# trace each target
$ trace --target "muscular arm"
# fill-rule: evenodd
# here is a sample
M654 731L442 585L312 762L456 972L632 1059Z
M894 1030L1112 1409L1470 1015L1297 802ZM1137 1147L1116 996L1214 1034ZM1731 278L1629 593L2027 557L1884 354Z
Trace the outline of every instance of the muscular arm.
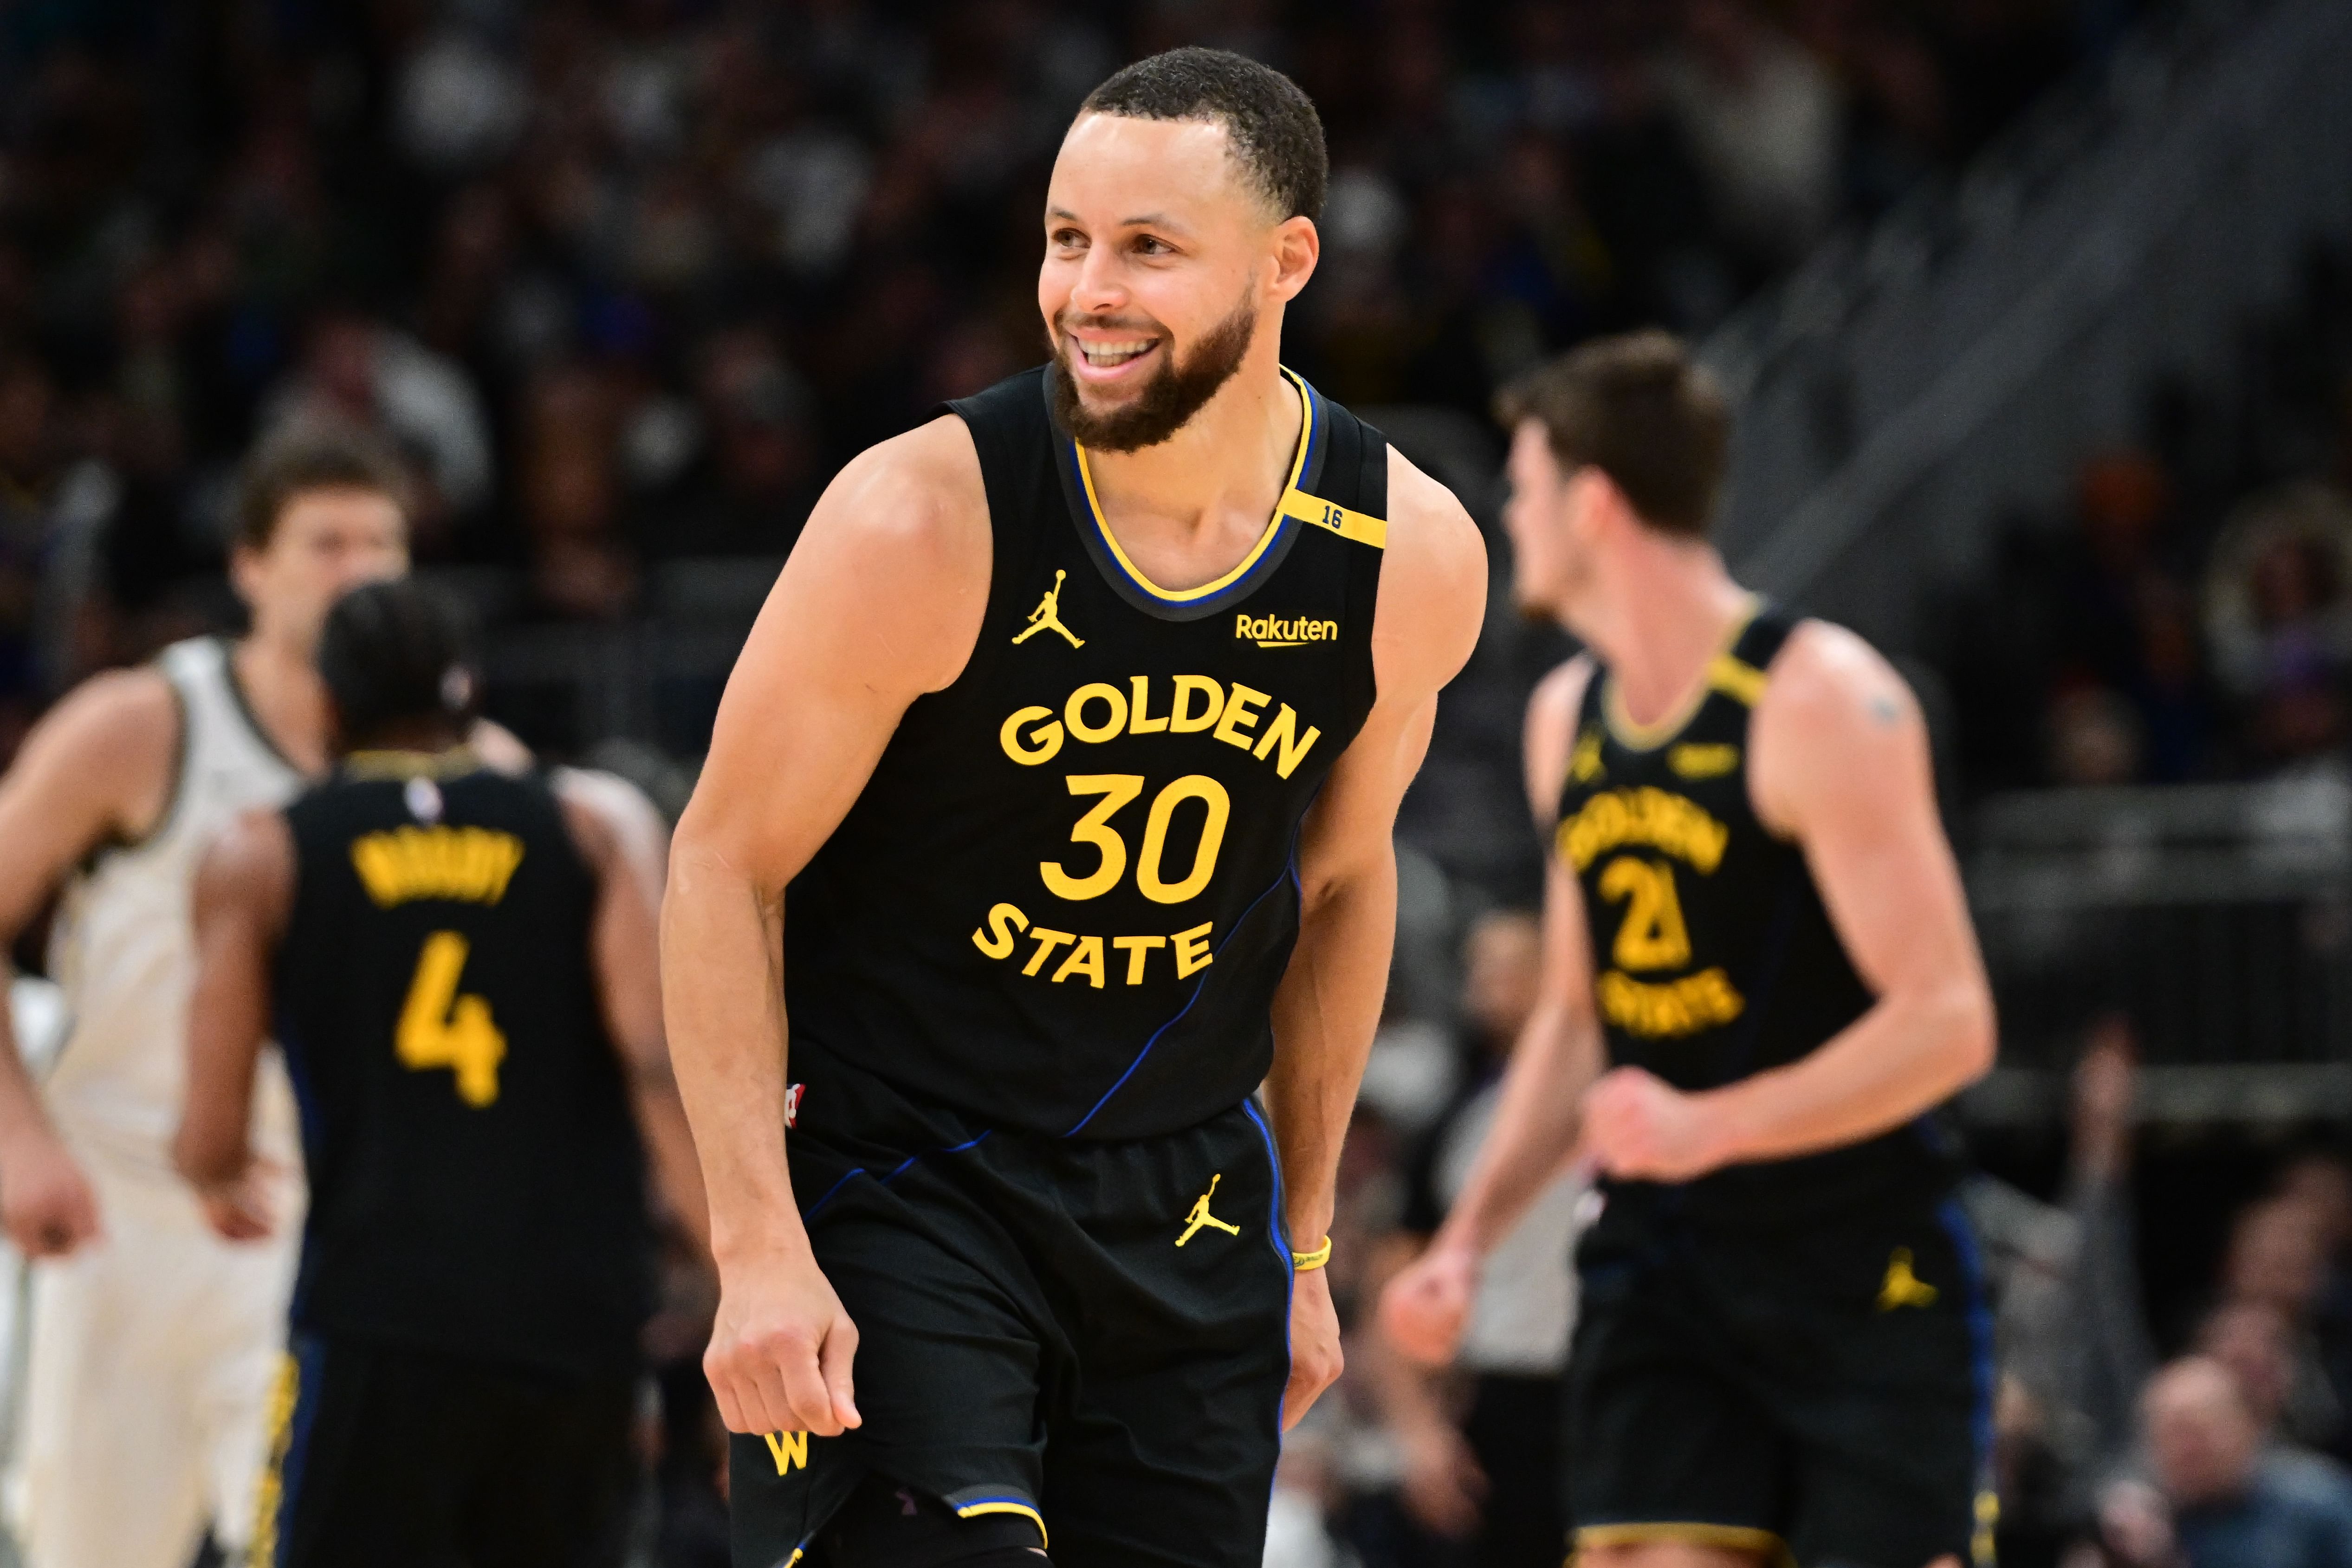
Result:
M211 846L199 864L192 900L196 970L188 1015L186 1096L173 1148L173 1164L199 1191L215 1228L234 1240L268 1235L270 1217L247 1183L255 1162L248 1137L256 1066L268 1029L272 965L293 896L295 855L290 833L283 815L271 811L247 814Z
M866 452L843 470L823 496L753 629L723 696L706 766L673 843L661 934L664 1005L672 1056L705 1179L722 1304L706 1364L727 1426L739 1432L809 1429L828 1436L856 1421L847 1372L856 1334L814 1265L793 1199L783 1152L786 1033L780 964L784 888L838 825L861 789L910 701L955 679L976 640L992 573L986 503L976 454L961 421L946 417Z
M1590 948L1580 892L1556 856L1548 853L1538 1000L1504 1071L1495 1120L1459 1195L1430 1248L1383 1294L1380 1321L1383 1333L1407 1355L1430 1363L1450 1359L1467 1313L1480 1260L1511 1228L1569 1159L1580 1131L1579 1099L1601 1073L1603 1056L1592 1000ZM1539 832L1551 828L1591 666L1580 657L1548 677L1529 700L1525 748L1529 801Z
M76 864L110 842L134 839L151 829L167 804L180 720L171 689L160 671L146 669L101 675L76 689L33 730L0 785L0 950L12 944ZM61 1256L99 1232L95 1198L45 1114L38 1093L23 1065L5 1007L0 1007L0 1218L13 1242L28 1256Z
M1729 1163L1780 1159L1853 1143L1901 1125L1963 1088L1990 1067L1994 1050L1993 1008L1956 865L1937 816L1926 731L1912 696L1891 668L1862 640L1834 626L1807 622L1782 649L1750 724L1750 792L1765 824L1800 843L1847 955L1877 1000L1860 1018L1801 1060L1701 1094L1680 1095L1632 1068L1609 1074L1586 1106L1597 1154L1609 1171L1625 1176L1680 1182Z
M667 830L656 808L633 786L613 774L563 769L553 782L573 837L596 875L599 887L590 940L603 1020L620 1058L654 1181L666 1206L707 1252L709 1227L699 1167L671 1063L663 1022L657 931L667 855Z
M1339 1157L1382 1001L1394 936L1396 877L1392 836L1397 808L1427 749L1439 689L1461 668L1475 644L1484 609L1486 574L1483 543L1455 498L1391 451L1390 535L1372 640L1379 696L1360 732L1337 763L1304 826L1300 848L1301 927L1296 951L1274 1002L1275 1059L1266 1088L1282 1165L1289 1233L1301 1249L1318 1246L1331 1224ZM1285 1418L1295 1422L1339 1370L1338 1334L1322 1275L1305 1273L1294 1308L1293 1374Z

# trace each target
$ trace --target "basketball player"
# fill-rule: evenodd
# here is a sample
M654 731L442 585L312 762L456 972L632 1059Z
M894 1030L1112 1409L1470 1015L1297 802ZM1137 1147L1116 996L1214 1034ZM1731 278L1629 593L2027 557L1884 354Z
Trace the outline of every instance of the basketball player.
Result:
M1570 1510L1580 1568L1717 1568L1791 1562L1811 1568L1949 1568L1990 1554L1986 1337L1969 1235L1949 1196L1953 1163L1927 1114L1990 1065L1993 1014L1956 869L1936 811L1926 735L1913 698L1884 659L1849 632L1762 607L1729 577L1706 534L1725 466L1728 416L1711 381L1668 335L1653 332L1591 343L1507 389L1499 405L1512 433L1508 520L1521 605L1559 619L1591 649L1548 678L1532 699L1527 724L1528 789L1550 856L1542 1001L1507 1068L1493 1131L1433 1246L1383 1295L1381 1326L1407 1352L1443 1361L1457 1342L1481 1259L1580 1143L1602 1174L1607 1207L1579 1251L1582 1306L1568 1373Z
M1381 1004L1394 920L1393 813L1425 750L1437 694L1475 643L1486 581L1479 536L1453 497L1278 363L1282 314L1314 270L1327 156L1314 108L1286 78L1231 53L1184 48L1129 66L1093 92L1066 136L1047 189L1038 297L1055 357L855 459L824 497L737 665L673 858L664 943L671 1035L710 1195L723 1300L706 1363L732 1441L736 1563L776 1568L820 1537L835 1568L1257 1565L1282 1419L1296 1419L1339 1371L1338 1330L1322 1273L1339 1147Z
M31 1568L184 1568L210 1523L216 1540L234 1549L248 1533L294 1254L285 1240L234 1246L213 1234L168 1158L182 1091L190 876L202 845L241 809L287 800L326 761L325 701L311 655L327 608L352 584L402 573L407 562L403 479L393 458L354 437L310 431L259 452L247 475L229 563L232 582L251 612L251 631L234 645L210 637L175 644L150 666L93 677L37 725L0 785L0 939L11 940L64 883L50 963L69 1003L71 1031L53 1071L37 1090L10 1040L0 1037L0 1221L35 1265L27 1383L12 1490L23 1500L16 1528ZM277 1067L265 1067L255 1130L280 1208L299 1206L291 1104Z
M621 1562L636 1469L632 1447L638 1332L651 1301L640 1127L673 1209L698 1234L702 1212L691 1142L666 1061L655 945L659 866L645 864L649 806L577 774L509 777L466 747L476 685L449 609L413 582L361 586L334 607L319 648L344 756L335 774L283 809L246 815L205 853L196 874L187 1105L173 1153L227 1236L253 1235L269 1222L252 1199L251 1089L266 1033L275 1020L300 1100L310 1198L289 1356L252 1560L269 1568L397 1568L463 1561L488 1568L574 1568Z

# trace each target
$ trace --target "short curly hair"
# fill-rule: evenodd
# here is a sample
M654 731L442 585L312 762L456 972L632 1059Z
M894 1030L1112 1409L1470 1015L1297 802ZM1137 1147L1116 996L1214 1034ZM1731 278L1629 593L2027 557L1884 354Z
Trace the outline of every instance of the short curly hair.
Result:
M268 550L290 503L303 494L324 490L369 490L388 497L407 518L415 500L408 473L395 451L369 432L339 423L301 421L265 439L252 453L239 479L233 542L241 548L257 552Z
M1238 53L1186 46L1135 61L1112 76L1087 96L1079 111L1152 120L1215 121L1225 126L1236 157L1250 182L1266 197L1281 220L1296 216L1319 219L1328 185L1328 156L1319 115L1304 91L1286 75Z

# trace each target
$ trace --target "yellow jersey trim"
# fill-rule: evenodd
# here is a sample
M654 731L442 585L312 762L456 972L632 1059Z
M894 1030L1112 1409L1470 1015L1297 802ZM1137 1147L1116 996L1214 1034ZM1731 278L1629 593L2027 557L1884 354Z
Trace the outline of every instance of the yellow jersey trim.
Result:
M1762 1553L1770 1563L1794 1568L1794 1558L1786 1543L1774 1532L1759 1528L1730 1526L1695 1521L1664 1521L1580 1527L1572 1538L1578 1550L1667 1542Z
M389 750L358 750L347 753L340 760L342 770L352 778L370 780L458 777L482 769L482 761L471 746L463 744L437 752Z
M955 1510L960 1518L970 1518L984 1514L1011 1513L1025 1516L1037 1525L1041 1536L1041 1544L1050 1551L1050 1541L1044 1520L1038 1510L1025 1504L1007 1500L990 1500L958 1507Z
M1728 694L1752 709L1760 699L1768 684L1768 677L1763 670L1729 654L1719 656L1710 663L1707 673L1708 684L1712 689Z
M1346 508L1298 489L1294 484L1284 495L1277 508L1277 515L1331 531L1351 541L1385 550L1386 520Z
M1658 721L1645 724L1635 721L1626 710L1613 672L1607 673L1603 700L1604 720L1620 742L1635 751L1654 751L1684 731L1711 693L1722 689L1752 707L1765 682L1761 672L1732 657L1730 651L1755 618L1760 603L1749 595L1740 614L1736 616L1696 684ZM1726 665L1754 677L1752 688L1743 682L1738 689L1723 684L1724 679L1740 679L1737 673L1724 674ZM1755 695L1741 695L1748 689Z
M1154 584L1124 552L1104 516L1085 447L1073 440L1077 469L1093 524L1118 566L1139 589L1167 603L1184 604L1213 596L1250 574L1280 535L1293 497L1301 495L1297 487L1309 449L1314 423L1313 401L1301 380L1285 367L1281 373L1296 388L1302 405L1302 423L1297 449L1286 489L1261 536L1239 564L1212 583L1186 590L1168 590ZM1302 498L1307 504L1324 505L1313 498Z

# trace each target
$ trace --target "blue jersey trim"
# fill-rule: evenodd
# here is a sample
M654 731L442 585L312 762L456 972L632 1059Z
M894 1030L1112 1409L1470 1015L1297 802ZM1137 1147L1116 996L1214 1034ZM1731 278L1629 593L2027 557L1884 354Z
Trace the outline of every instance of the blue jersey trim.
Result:
M1188 1014L1205 990L1206 977L1199 981L1181 1009L1154 1031L1125 1070L1088 1111L1063 1135L1066 1137L1075 1136L1086 1127L1129 1080L1161 1037ZM1297 836L1295 831L1291 856L1282 875L1254 899L1236 920L1212 956L1221 956L1265 899L1288 882L1297 887L1296 855Z
M1979 1246L1958 1198L1948 1198L1937 1207L1937 1216L1951 1241L1961 1268L1968 1300L1966 1310L1971 1342L1971 1373L1975 1394L1972 1426L1981 1483L1990 1471L1994 1445L1995 1322L1988 1303L1983 1262Z

